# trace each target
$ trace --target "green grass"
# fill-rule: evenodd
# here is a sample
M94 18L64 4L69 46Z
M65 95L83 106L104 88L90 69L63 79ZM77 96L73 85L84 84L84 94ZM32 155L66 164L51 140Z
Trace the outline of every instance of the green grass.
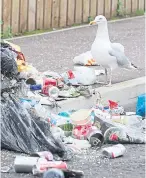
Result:
M144 15L145 11L143 10L137 10L135 14L133 15L140 16Z
M48 32L53 31L53 29L51 27L50 29L44 30L36 30L28 32L27 31L20 34L14 35L17 36L21 36L21 35L25 36L37 34Z

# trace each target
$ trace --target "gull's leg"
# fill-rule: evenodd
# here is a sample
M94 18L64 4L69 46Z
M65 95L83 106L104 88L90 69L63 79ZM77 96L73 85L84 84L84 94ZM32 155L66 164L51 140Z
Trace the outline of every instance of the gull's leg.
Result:
M110 80L108 85L105 86L110 86L108 87L112 86L111 80L112 82L112 68L110 68Z
M105 69L105 84L109 83L108 82L108 72L106 68Z
M98 75L98 80L97 84L107 85L108 81L108 76L107 75L108 73L106 72L108 72L106 68L105 69L105 82L101 82L99 81L99 77Z

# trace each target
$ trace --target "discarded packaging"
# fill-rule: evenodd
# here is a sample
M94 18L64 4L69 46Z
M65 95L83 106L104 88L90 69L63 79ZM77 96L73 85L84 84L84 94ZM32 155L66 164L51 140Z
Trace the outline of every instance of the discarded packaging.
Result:
M111 147L103 148L102 150L102 154L107 157L110 158L114 158L124 155L124 154L126 150L126 149L122 144L119 144L115 145Z
M57 98L59 95L59 89L57 87L49 86L44 86L42 89L42 93L49 96L53 98Z
M64 81L66 84L70 84L74 86L78 85L78 83L73 73L74 72L70 70L66 72L65 72L62 74L61 75L64 80Z
M142 120L135 123L133 123L130 125L124 125L120 123L113 122L110 118L99 117L99 113L96 117L95 115L95 124L102 132L104 136L104 139L105 143L138 143L136 144L144 143L146 142L145 138L145 134L143 130L144 126ZM96 116L96 111L95 114ZM132 121L132 118L131 119Z
M57 86L57 81L55 79L49 78L44 78L43 83L44 86Z
M70 98L74 98L80 96L80 93L75 89L77 88L71 87L67 90L65 90L59 91L59 96L61 97Z
M144 94L139 96L138 96L136 108L136 114L141 116L144 117L145 117L146 113L146 94Z
M103 137L102 133L97 127L93 126L89 129L89 131L87 135L87 140L89 140L89 144L90 142L91 146L96 147L98 146L101 147L104 141L104 135Z
M37 157L29 157L21 156L17 156L15 159L14 164L14 168L16 173L32 173L33 166L36 165L39 158Z
M51 168L44 172L43 177L44 178L83 178L84 174L84 173L83 171L75 170L70 170L66 169L62 170L54 168ZM41 173L33 171L33 175L40 175Z
M34 91L37 90L41 90L42 89L42 85L40 84L36 84L38 85L30 85L30 90Z
M80 66L82 67L74 67L74 71L73 72L76 79L79 84L86 85L91 85L96 83L97 81L97 77L95 73L95 69L93 69L86 67Z
M65 170L67 169L67 164L65 162L61 161L46 161L41 160L37 162L35 166L34 164L33 170L33 174L43 173L49 169L51 168L55 168Z
M52 126L50 129L52 134L56 140L57 139L63 140L64 136L65 138L64 132L61 128L56 126Z
M1 167L1 173L8 173L11 169L11 167L5 166L3 167Z
M91 124L91 110L87 109L83 109L79 110L73 113L70 117L70 118L72 122L72 124L77 125L81 125L79 126L84 125Z
M97 65L96 61L94 60L92 56L91 51L86 51L88 52L83 53L78 56L76 56L73 60L74 64L77 64L87 66L92 66Z
M75 139L74 138L73 143L72 145L76 152L78 149L78 151L83 149L87 149L91 147L91 145L88 140L83 140Z
M117 127L111 127L105 131L104 135L105 143L120 143L125 144L132 143L139 144L146 143L145 135L142 129L137 128L133 129L129 128L125 128L120 126L115 126Z
M137 115L128 115L130 116L124 115L120 115L122 116L112 116L111 120L114 122L119 123L120 123L127 126L131 126L131 127L140 123L141 123L142 117Z
M46 171L43 176L43 178L65 178L63 171L58 169L51 169L47 171Z
M83 178L84 176L84 172L79 170L63 170L65 177L66 178Z
M33 156L43 158L47 160L48 161L52 161L53 160L53 156L51 152L47 151L42 151L44 152L40 152L32 153L31 156Z
M72 123L71 122L71 121L69 117L65 117L51 113L49 113L48 118L49 124L50 122L52 126L57 125L55 126L60 126L68 124Z

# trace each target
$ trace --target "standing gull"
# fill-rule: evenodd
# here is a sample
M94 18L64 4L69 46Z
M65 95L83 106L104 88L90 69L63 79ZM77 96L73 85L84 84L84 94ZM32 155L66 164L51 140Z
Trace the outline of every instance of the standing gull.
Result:
M111 86L112 76L112 70L113 70L119 67L121 68L130 69L128 70L138 68L132 64L127 57L124 52L124 46L119 43L111 43L109 37L107 22L106 18L104 16L100 15L96 17L94 21L90 22L90 25L94 24L98 24L98 28L95 40L94 41L91 48L91 52L93 57L99 65L100 65L105 68L106 80L106 85L107 83L107 68L111 69L110 70L110 80L108 86Z

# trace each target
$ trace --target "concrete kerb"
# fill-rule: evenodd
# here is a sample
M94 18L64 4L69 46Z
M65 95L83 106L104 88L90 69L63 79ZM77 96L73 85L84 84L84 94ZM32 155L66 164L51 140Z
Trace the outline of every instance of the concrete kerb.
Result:
M36 34L26 36L22 36L5 39L8 40L14 40L23 38L27 38L32 37L44 35L55 33L63 32L66 31L78 29L88 27L91 25L87 24L86 25L82 25L74 27L65 28L61 29L48 32L47 32ZM121 19L113 20L108 21L108 23L112 23L124 21L137 19L140 18L145 17L145 15L141 16L131 17Z
M103 103L108 101L109 99L114 101L118 101L120 105L126 105L136 103L137 96L145 93L145 77L141 77L139 78L138 78L126 81L120 83L114 84L110 87L100 87L95 89L95 91L100 93L102 98L102 101ZM94 94L93 96L89 98L81 97L69 99L58 103L61 108L55 109L52 110L55 112L56 112L74 109L86 109L91 107L95 105L97 98L96 94L95 96Z

